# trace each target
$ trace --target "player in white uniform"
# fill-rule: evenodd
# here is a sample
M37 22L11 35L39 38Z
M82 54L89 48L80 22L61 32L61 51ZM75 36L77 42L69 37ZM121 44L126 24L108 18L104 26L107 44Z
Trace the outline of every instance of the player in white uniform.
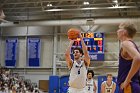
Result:
M87 70L88 65L89 67L90 61L90 59L87 49L80 32L79 36L81 40L82 48L83 49L76 47L78 48L74 48L73 50L74 60L72 60L70 54L71 48L74 42L74 40L70 40L70 43L68 48L65 53L65 54L67 65L70 70L69 85L68 93L86 93L85 87L86 87Z
M86 89L87 92L85 93L96 93L97 87L93 78L94 76L94 72L92 70L88 70L87 76Z
M104 81L101 86L101 93L115 93L116 85L116 83L112 81L113 77L112 79L112 74L107 74L107 81Z

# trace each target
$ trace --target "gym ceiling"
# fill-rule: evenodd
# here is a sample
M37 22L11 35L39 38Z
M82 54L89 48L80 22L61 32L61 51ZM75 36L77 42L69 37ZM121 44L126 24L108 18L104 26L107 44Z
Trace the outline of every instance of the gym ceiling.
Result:
M75 19L94 18L120 18L125 17L123 18L132 17L130 18L136 17L140 17L140 0L0 0L0 7L3 9L4 13L6 16L5 20L11 21L15 21L34 20L52 20L71 19Z

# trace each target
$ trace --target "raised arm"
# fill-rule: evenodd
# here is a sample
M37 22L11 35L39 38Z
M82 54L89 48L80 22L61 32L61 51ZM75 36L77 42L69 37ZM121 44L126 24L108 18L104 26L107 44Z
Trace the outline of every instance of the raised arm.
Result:
M82 36L81 37L81 33L79 34L81 41L82 47L84 55L84 58L86 66L89 66L90 64L90 58L88 53L87 48L85 44Z
M68 48L67 48L65 53L65 57L67 64L68 68L70 69L71 68L73 63L72 62L71 55L70 57L71 48L74 42L75 41L71 40L70 41Z
M124 82L121 86L122 89L126 87L130 82L132 78L136 73L139 69L140 67L140 54L137 50L132 42L128 41L124 41L122 44L122 47L131 57L133 59L131 68Z

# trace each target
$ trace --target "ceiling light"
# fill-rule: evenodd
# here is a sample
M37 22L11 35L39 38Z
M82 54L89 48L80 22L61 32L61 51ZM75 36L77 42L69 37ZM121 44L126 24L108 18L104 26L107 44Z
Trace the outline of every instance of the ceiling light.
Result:
M117 0L113 0L112 2L117 4L119 2Z
M51 4L47 4L48 7L53 5Z
M117 0L113 0L112 2L116 5L113 5L113 7L119 7L118 1Z
M83 2L84 5L89 5L89 2Z
M48 9L43 11L48 11L53 12L56 11L54 12L61 11L72 11L85 10L91 10L104 9L125 9L134 8L138 8L135 6L117 6L117 5L114 7L115 6L111 7L92 7L84 8L70 9Z

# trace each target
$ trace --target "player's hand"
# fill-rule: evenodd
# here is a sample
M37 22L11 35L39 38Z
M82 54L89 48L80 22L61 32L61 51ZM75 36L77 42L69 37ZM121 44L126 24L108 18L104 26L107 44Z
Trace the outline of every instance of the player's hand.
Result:
M121 85L120 88L122 89L126 88L129 84L131 82L129 82L125 80Z
M79 34L79 37L82 41L83 38L81 34L81 31Z

